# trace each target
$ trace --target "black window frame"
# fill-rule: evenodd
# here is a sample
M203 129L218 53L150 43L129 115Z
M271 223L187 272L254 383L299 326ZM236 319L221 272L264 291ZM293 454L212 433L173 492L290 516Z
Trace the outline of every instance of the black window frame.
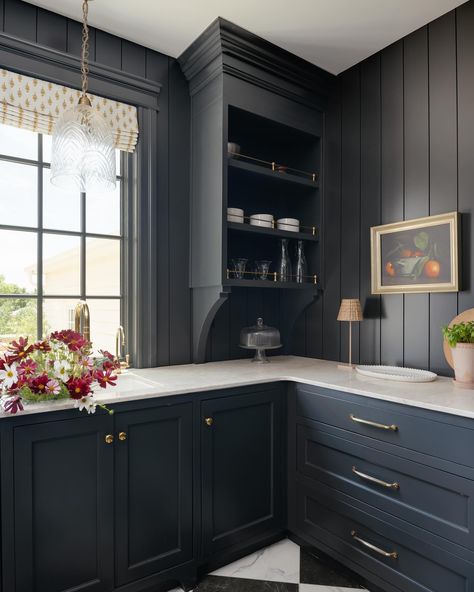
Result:
M158 123L161 83L97 63L89 63L89 88L91 93L136 106L138 111L139 138L135 153L124 155L123 172L128 198L123 217L123 255L122 259L123 275L127 278L122 291L123 323L127 338L127 349L136 368L159 366L158 293L157 279L158 267L158 237L156 231L158 204ZM30 41L22 40L0 33L0 67L26 75L79 89L81 85L79 57L42 46Z

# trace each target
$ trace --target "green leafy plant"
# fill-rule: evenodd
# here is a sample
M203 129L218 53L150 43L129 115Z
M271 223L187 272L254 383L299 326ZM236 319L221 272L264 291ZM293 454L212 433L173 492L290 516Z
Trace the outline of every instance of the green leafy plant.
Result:
M474 321L470 321L468 322L464 322L452 325L451 327L447 326L442 328L443 335L448 342L451 347L455 347L459 343L467 343L474 344Z

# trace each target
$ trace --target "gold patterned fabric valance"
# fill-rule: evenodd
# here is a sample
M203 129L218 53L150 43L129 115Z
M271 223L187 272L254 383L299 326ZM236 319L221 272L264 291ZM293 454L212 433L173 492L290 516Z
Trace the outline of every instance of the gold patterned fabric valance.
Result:
M52 134L56 121L62 113L76 105L81 91L5 70L0 70L0 123L7 124L45 134ZM102 115L112 128L116 148L128 152L134 151L138 138L138 123L136 107L127 104L88 94L93 107Z

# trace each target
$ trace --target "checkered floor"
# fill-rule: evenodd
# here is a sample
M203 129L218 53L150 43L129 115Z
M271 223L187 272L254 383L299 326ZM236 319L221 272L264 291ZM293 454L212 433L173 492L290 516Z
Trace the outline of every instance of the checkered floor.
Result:
M203 578L194 592L347 592L364 589L361 578L341 565L318 557L316 551L312 549L301 548L290 540L286 539L243 558L216 571Z

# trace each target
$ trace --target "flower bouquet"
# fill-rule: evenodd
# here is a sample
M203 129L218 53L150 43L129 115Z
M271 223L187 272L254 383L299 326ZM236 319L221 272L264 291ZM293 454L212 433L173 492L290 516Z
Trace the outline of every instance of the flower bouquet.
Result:
M52 332L47 339L29 345L28 338L21 338L10 343L6 352L0 356L0 407L4 412L14 414L24 409L23 402L39 402L70 398L75 401L75 407L93 414L98 406L111 413L107 407L96 402L93 397L94 387L115 386L117 377L113 372L118 368L118 364L109 352L100 350L101 357L92 357L92 344L80 334L71 330Z

